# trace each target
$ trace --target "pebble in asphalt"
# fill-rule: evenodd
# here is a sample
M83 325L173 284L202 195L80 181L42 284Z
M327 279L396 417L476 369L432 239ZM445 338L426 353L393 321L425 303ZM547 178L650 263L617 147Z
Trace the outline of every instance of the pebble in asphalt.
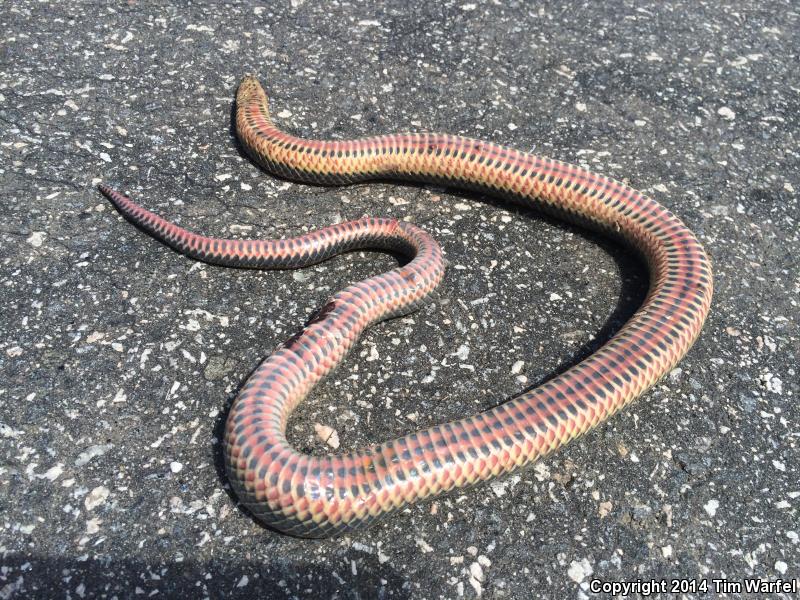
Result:
M791 2L603 3L388 2L373 6L295 0L254 6L249 3L49 3L20 0L0 7L3 47L0 74L0 299L0 507L0 597L186 597L465 598L594 597L591 581L795 579L800 575L798 509L798 228L800 76L797 68L798 12ZM704 334L684 361L646 396L593 432L540 463L507 478L403 510L368 531L318 543L294 539L265 530L236 508L221 468L218 442L226 406L257 361L297 329L333 290L395 264L390 255L355 253L298 273L246 272L199 265L170 251L121 220L93 186L106 180L185 226L219 236L280 236L367 214L408 218L437 236L450 264L439 300L419 313L371 329L340 371L322 386L290 422L290 438L303 451L330 451L316 432L334 430L341 448L353 448L490 407L584 357L631 315L647 291L646 273L626 250L597 236L479 197L426 186L375 184L328 189L286 183L261 172L238 151L230 127L236 82L247 72L257 73L272 94L274 117L289 130L308 136L342 138L409 128L464 133L567 160L630 182L667 205L700 236L715 261L716 295Z

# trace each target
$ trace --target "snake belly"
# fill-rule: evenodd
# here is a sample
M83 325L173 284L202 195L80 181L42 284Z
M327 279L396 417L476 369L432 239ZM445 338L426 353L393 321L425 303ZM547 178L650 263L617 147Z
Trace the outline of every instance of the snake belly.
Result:
M358 529L405 505L508 473L545 455L608 418L655 383L685 355L699 334L710 307L713 285L710 261L696 237L676 216L654 200L620 182L576 166L475 139L438 133L407 133L338 141L301 139L276 128L270 117L267 96L256 78L248 75L239 86L236 99L236 132L243 147L256 163L276 175L306 183L336 185L374 179L403 179L469 189L509 199L621 239L643 256L649 268L650 288L643 305L609 341L589 357L549 381L485 412L419 431L391 441L335 455L318 456L299 453L286 441L287 418L319 381L337 367L365 329L376 322L413 311L425 302L441 280L445 268L440 248L431 236L409 223L390 219L366 218L329 227L295 238L279 240L232 240L204 237L176 226L105 186L100 187L124 216L162 241L193 258L225 266L260 268L300 268L355 248L383 248L409 255L412 260L401 267L353 285L335 294L303 329L257 366L234 401L225 424L224 447L228 476L238 498L258 520L275 529L300 537L321 538Z

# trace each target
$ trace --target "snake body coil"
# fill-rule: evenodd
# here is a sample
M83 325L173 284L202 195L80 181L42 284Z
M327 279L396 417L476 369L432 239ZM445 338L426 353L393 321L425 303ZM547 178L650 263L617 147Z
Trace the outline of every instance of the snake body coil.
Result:
M105 186L100 187L126 217L162 241L191 257L226 266L262 268L299 268L354 248L387 248L414 257L408 264L351 286L334 295L309 324L259 365L236 398L227 419L224 444L229 478L239 498L259 520L279 530L302 537L325 537L364 526L401 506L506 473L535 460L595 426L648 389L684 356L702 329L713 291L710 262L694 234L662 205L621 183L578 167L474 139L436 133L410 133L344 141L314 141L297 138L278 129L270 119L266 94L255 78L247 76L239 87L236 102L236 131L249 156L270 172L298 181L325 184L343 184L377 178L399 178L478 190L508 198L621 238L645 257L650 270L650 289L644 304L616 335L594 354L546 383L488 411L379 444L338 455L312 456L296 452L285 439L287 418L319 380L336 368L361 334L370 324L417 309L441 281L444 269L440 247L429 235L411 224L390 219L366 218L284 240L224 240L198 236L162 219Z

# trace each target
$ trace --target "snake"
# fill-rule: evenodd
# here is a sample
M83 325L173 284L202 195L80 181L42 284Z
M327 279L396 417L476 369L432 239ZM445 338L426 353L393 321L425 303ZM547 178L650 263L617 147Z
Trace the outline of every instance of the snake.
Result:
M242 148L257 165L282 179L329 186L373 180L402 180L466 190L506 200L612 237L632 249L647 265L650 286L642 304L620 329L591 355L537 386L482 412L420 430L392 440L334 454L312 454L298 451L287 439L287 421L299 403L342 362L366 328L381 321L413 312L430 300L446 271L442 250L434 238L408 220L366 217L330 226L295 237L269 240L212 238L193 233L153 213L103 183L99 188L126 219L163 243L196 260L227 267L266 269L299 269L358 248L385 250L406 258L396 268L354 284L332 295L301 329L255 368L232 402L224 426L223 450L228 480L241 505L266 527L295 537L322 538L356 531L407 505L507 474L539 459L602 422L648 390L682 359L699 335L710 308L713 288L711 261L694 233L664 205L619 181L577 166L482 140L442 133L412 132L343 140L303 139L280 129L271 119L267 94L256 78L248 74L238 86L235 103L235 131Z

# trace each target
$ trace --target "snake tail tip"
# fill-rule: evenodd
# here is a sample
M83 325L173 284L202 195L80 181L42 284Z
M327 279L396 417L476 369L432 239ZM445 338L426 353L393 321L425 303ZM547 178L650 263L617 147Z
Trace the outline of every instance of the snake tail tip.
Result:
M102 194L113 204L118 207L128 199L122 194L104 183L100 183L97 187Z
M100 192L107 197L112 198L117 192L112 188L108 185L104 183L100 183L96 186Z

